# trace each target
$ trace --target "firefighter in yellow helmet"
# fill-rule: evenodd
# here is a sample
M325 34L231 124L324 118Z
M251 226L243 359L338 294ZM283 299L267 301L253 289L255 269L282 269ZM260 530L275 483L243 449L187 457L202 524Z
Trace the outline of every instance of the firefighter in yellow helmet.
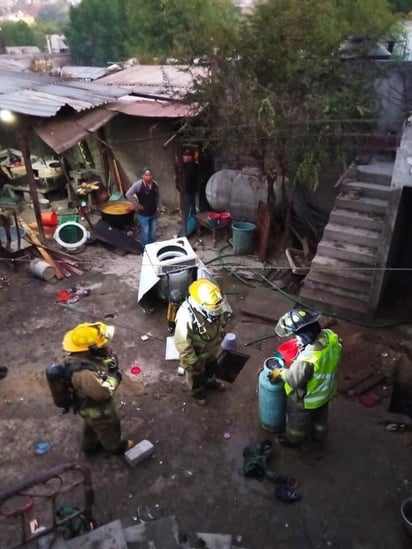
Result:
M207 279L198 279L189 286L187 299L181 305L176 316L176 324L174 336L174 342L179 354L180 364L185 370L185 379L192 396L199 405L203 406L207 405L206 394L206 389L212 389L225 390L226 388L222 381L216 379L217 360L216 359L220 344L224 336L225 318L223 312L223 296L219 286Z
M116 410L113 396L121 381L122 377L117 358L108 345L114 334L114 327L100 322L80 324L65 334L63 341L63 349L66 354L63 366L72 391L72 401L73 411L81 416L84 420L82 443L81 449L87 456L103 449L110 453L122 453L133 446L132 442L122 438L120 422Z

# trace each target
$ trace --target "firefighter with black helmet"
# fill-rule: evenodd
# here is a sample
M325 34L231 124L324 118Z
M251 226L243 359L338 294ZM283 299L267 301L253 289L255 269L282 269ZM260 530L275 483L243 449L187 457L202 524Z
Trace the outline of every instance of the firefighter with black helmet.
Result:
M225 317L223 309L224 299L220 288L213 282L208 279L202 278L193 282L189 287L188 291L189 295L177 311L174 338L174 342L179 354L180 364L185 370L185 380L190 391L197 404L203 406L207 405L206 394L206 389L226 390L226 387L222 381L216 378L217 356L221 342L224 336Z
M66 411L70 407L84 419L84 424L81 449L87 455L92 454L102 449L110 453L123 453L133 446L133 442L122 438L120 421L117 415L114 399L114 394L121 381L122 377L117 358L108 345L114 334L114 327L100 322L80 324L65 334L63 341L63 349L65 353L65 358L63 364L53 365L46 370L46 374L56 406L66 407ZM66 393L56 391L55 387L66 388Z
M269 375L269 379L275 382L280 378L284 381L284 385L287 396L287 410L286 431L284 435L278 436L278 442L288 446L296 446L303 442L308 436L312 436L314 441L322 445L326 439L328 426L328 403L336 393L336 377L340 361L342 346L337 334L329 329L321 329L319 322L320 313L299 308L295 308L287 312L279 319L275 329L277 336L282 337L294 335L297 341L299 352L289 368L275 368Z

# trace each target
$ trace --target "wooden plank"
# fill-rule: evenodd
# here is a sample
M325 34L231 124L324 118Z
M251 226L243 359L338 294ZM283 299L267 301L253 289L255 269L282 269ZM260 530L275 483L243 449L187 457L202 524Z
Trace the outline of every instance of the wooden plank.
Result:
M360 395L365 392L374 387L385 380L387 376L384 374L376 373L369 377L348 391L347 394L350 396L356 396Z
M35 234L23 220L20 220L20 224L30 239L36 247L43 258L49 265L53 267L55 274L56 278L60 279L60 280L64 278L64 274L56 263L47 251L43 248L41 243Z
M259 201L258 208L256 226L256 230L258 238L258 243L257 254L260 261L264 261L266 259L271 229L271 216L270 211L267 205L261 201Z

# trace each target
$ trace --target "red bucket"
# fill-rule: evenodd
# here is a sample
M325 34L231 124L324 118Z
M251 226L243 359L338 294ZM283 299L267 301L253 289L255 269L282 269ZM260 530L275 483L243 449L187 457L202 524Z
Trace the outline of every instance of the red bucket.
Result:
M298 339L295 337L283 343L278 346L277 350L282 356L285 361L287 366L290 366L294 360L297 356L299 351Z
M43 212L41 213L41 217L42 225L48 227L55 227L58 223L58 217L56 212L52 211L53 212Z
M230 212L222 212L221 214L220 212L219 219L220 225L225 226L230 224L231 220L231 216Z
M209 226L213 228L217 227L219 223L220 219L220 214L216 212L209 212L207 216Z

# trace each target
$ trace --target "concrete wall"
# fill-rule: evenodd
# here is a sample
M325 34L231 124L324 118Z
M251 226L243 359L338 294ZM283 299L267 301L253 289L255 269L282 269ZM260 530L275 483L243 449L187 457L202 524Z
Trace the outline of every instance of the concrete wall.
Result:
M392 188L412 187L412 123L408 121L405 125L400 145L397 151L391 184Z
M128 116L120 114L109 122L105 127L106 140L113 146L115 156L122 166L131 182L137 180L146 166L152 169L154 179L159 183L162 203L169 208L178 207L179 197L175 184L175 147L173 143L163 149L163 144L170 138L179 126L177 121L171 121L160 119L151 119Z

